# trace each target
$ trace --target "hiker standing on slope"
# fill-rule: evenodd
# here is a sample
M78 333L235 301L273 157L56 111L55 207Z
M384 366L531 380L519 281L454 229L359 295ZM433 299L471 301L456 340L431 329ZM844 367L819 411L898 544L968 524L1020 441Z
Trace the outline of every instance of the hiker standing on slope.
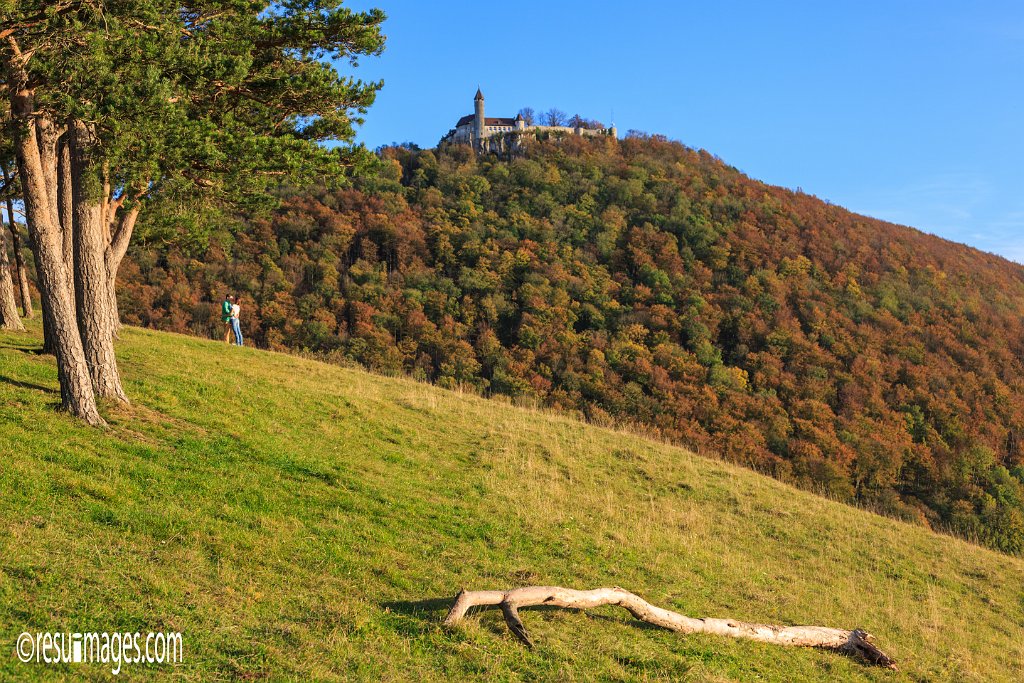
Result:
M225 325L225 335L224 339L225 343L230 343L233 330L232 316L233 310L234 299L232 295L226 295L224 300L221 305L222 321Z
M240 324L240 304L239 306L240 297L234 297L231 312L231 325L234 333L236 345L243 346L243 339Z

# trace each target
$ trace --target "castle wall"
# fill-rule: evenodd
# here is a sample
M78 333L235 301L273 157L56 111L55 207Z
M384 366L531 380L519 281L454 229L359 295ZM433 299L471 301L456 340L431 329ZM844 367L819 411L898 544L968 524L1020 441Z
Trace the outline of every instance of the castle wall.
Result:
M562 135L578 135L588 137L616 137L616 128L590 129L578 129L568 126L528 126L523 129L497 130L485 130L483 136L479 141L479 145L474 145L476 138L475 126L471 123L453 129L441 139L441 142L449 142L459 144L468 144L477 146L480 151L499 153L518 150L521 146L526 135L534 137L539 133Z
M612 135L612 128L590 129L583 128L577 129L571 126L544 126L539 125L535 126L527 126L526 131L543 132L550 132L566 134L576 134L584 136L605 136Z

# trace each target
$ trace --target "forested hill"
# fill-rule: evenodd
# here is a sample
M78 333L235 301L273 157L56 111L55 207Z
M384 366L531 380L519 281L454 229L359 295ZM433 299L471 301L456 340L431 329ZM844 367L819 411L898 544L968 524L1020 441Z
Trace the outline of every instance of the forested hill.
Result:
M856 215L810 196L756 182L709 155L659 138L568 140L540 142L514 161L474 157L464 146L430 151L386 150L382 174L346 190L318 191L288 197L272 218L241 220L201 249L141 240L122 269L121 308L126 322L207 335L221 332L216 303L227 289L242 293L246 331L261 346L307 350L390 373L406 373L450 387L460 385L579 413L596 422L635 421L657 433L845 500L962 534L1010 552L1024 552L1024 267L912 230Z

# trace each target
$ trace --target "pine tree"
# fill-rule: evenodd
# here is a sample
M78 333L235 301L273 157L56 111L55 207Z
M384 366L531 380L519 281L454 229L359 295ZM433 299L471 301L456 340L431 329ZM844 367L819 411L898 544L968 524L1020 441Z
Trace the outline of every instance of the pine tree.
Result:
M319 177L335 178L368 162L368 152L352 145L353 125L372 103L381 83L366 83L340 74L330 61L345 60L355 67L359 56L378 54L383 48L380 10L356 13L331 0L171 2L167 0L133 0L100 4L82 0L0 2L0 58L5 76L0 91L10 106L8 122L37 269L47 332L57 358L64 407L91 423L100 424L95 395L125 401L112 345L118 325L114 282L143 204L165 193L204 202L235 202L262 189L271 175L299 182ZM343 143L336 150L320 144L329 140Z

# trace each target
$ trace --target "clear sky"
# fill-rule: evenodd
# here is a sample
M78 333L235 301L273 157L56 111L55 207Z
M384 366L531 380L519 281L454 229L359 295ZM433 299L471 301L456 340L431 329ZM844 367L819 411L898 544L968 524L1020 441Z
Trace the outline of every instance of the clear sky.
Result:
M807 192L858 212L914 227L1024 263L1024 2L980 0L836 0L757 2L734 0L593 2L484 2L465 0L350 0L354 9L377 6L388 12L386 54L361 62L356 75L367 80L381 78L386 82L359 135L370 146L409 141L431 148L461 115L472 113L472 98L479 84L485 95L488 116L513 116L524 105L541 112L552 107L608 123L613 114L621 135L631 128L664 135L696 148L704 148L757 179Z

